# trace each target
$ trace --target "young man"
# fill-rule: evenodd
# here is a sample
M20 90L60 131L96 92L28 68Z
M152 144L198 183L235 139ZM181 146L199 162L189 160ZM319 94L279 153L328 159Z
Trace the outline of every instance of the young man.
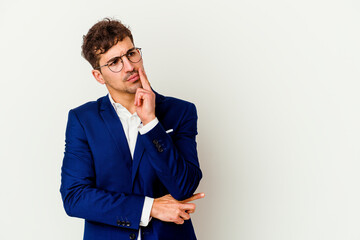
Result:
M70 110L67 123L65 152L62 167L61 192L65 210L68 215L85 219L84 240L156 239L187 240L196 239L189 215L195 211L195 204L189 202L204 197L203 193L193 195L202 176L199 166L195 139L197 134L197 114L194 104L174 98L163 96L153 91L144 71L141 49L135 46L130 30L117 20L104 19L93 26L83 39L82 54L93 67L92 73L96 80L107 87L109 94L94 101Z

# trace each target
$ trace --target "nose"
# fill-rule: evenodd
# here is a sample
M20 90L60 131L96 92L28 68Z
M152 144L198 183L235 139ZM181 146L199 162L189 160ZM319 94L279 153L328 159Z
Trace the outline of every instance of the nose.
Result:
M123 62L123 70L126 72L130 72L134 70L134 68L133 63L129 61L127 57L124 57L122 58Z

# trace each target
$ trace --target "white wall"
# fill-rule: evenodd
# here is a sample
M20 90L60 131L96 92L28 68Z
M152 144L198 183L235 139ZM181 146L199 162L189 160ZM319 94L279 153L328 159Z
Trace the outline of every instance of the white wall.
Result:
M189 100L197 105L199 117L198 149L204 177L198 190L207 193L206 199L198 201L198 207L193 219L199 239L292 240L311 240L360 239L360 162L359 66L360 62L360 3L354 0L303 0L191 1L37 1L1 1L0 6L1 131L0 202L0 239L82 239L83 220L67 217L63 209L59 191L60 171L64 148L64 135L68 110L90 100L94 100L106 93L106 89L95 82L90 73L91 67L80 55L82 36L97 21L107 16L119 18L131 27L137 46L143 47L145 67L152 85L158 92Z

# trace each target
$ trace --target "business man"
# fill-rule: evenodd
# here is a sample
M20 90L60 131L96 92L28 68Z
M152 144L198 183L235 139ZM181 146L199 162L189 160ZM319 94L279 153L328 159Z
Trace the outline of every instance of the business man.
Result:
M189 215L195 211L195 204L189 202L204 197L203 193L193 195L202 176L199 166L195 139L197 134L197 114L194 104L174 98L161 95L153 91L144 70L141 48L136 47L130 30L118 20L104 19L94 25L83 39L82 54L93 67L92 74L99 83L105 85L109 94L94 101L70 110L67 123L65 152L62 167L61 192L65 210L68 215L85 219L84 240L129 239L155 240L156 239L186 240L197 239Z

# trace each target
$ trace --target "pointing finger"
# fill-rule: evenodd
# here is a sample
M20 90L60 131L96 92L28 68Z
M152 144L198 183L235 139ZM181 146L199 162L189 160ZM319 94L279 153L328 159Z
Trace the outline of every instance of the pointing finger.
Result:
M198 193L196 194L195 194L189 198L182 201L180 202L184 203L192 201L206 197L205 196L205 194L203 193Z
M150 84L144 71L143 68L139 68L139 72L140 80L142 84L142 86L144 89L152 91L150 85Z

